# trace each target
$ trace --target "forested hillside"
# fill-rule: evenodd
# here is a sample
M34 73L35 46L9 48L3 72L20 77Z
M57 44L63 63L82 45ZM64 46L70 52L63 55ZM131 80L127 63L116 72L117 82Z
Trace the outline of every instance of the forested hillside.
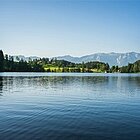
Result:
M52 59L47 58L33 59L35 60L29 59L29 61L26 61L17 57L16 60L18 61L14 61L14 57L6 54L4 55L2 50L0 50L0 71L3 72L107 72L114 73L112 72L130 73L135 73L140 72L140 60L139 60L132 64L128 64L128 66L119 67L117 66L112 66L111 69L109 65L110 64L97 61L93 61L84 63L85 62L79 63L74 63L64 60L57 60L56 58L52 58Z

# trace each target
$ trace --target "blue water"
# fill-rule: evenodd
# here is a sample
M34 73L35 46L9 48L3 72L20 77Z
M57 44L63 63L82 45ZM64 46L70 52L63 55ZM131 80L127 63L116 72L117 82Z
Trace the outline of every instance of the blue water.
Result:
M0 73L0 140L140 140L140 74L110 74L66 73Z

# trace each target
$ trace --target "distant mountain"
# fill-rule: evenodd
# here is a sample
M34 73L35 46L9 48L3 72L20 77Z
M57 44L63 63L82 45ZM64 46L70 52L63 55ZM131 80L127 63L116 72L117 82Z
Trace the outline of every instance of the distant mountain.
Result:
M140 53L133 52L125 53L117 53L111 52L113 53L97 53L89 55L87 55L80 57L74 57L69 55L54 57L57 58L59 60L64 60L76 63L80 63L84 62L95 61L103 62L107 63L111 66L116 65L121 66L125 66L129 64L127 63L133 63L138 60L140 60ZM18 62L17 57L21 60L22 59L28 61L31 59L32 60L36 59L40 59L40 57L34 56L26 57L22 55L18 55L20 56L14 56L14 60Z
M38 59L40 59L40 57L34 56L26 57L23 55L16 55L18 56L13 56L15 62L16 61L22 60L26 61Z
M129 63L133 63L138 60L140 60L140 53L133 52L125 53L117 53L111 52L113 53L97 53L89 55L87 55L80 57L73 57L69 55L63 56L61 56L55 57L59 60L65 60L76 63L86 62L93 61L98 61L102 62L109 63L110 66L116 65L120 66L124 66L128 64Z

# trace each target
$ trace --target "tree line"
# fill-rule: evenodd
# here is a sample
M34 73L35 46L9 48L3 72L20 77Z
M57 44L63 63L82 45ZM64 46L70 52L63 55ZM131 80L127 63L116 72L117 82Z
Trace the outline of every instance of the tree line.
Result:
M121 73L136 73L140 72L140 60L137 61L132 64L130 63L126 66L121 67L120 70Z
M22 60L22 59L17 62L15 62L13 56L10 56L6 54L7 55L4 55L2 50L0 50L0 71L3 72L43 72L44 70L42 66L35 61L30 62L30 63L26 61Z
M14 61L14 57L6 54L4 55L2 50L0 50L0 72L46 72L44 71L49 72L105 72L109 73L118 72L125 73L140 72L140 60L132 64L128 64L128 66L118 67L119 66L114 66L110 67L108 63L99 62L97 61L93 61L85 63L84 62L80 63L74 63L64 60L57 60L56 58L52 58L52 59L47 58L33 59L35 60L29 59L29 61L26 61L22 59L16 58L17 61Z

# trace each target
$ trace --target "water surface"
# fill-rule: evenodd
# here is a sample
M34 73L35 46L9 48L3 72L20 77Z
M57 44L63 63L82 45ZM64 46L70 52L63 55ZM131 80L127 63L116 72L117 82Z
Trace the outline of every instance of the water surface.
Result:
M111 74L65 73L0 73L0 139L5 140L47 140L45 139L54 140L91 140L89 139L98 140L140 140L140 74Z

